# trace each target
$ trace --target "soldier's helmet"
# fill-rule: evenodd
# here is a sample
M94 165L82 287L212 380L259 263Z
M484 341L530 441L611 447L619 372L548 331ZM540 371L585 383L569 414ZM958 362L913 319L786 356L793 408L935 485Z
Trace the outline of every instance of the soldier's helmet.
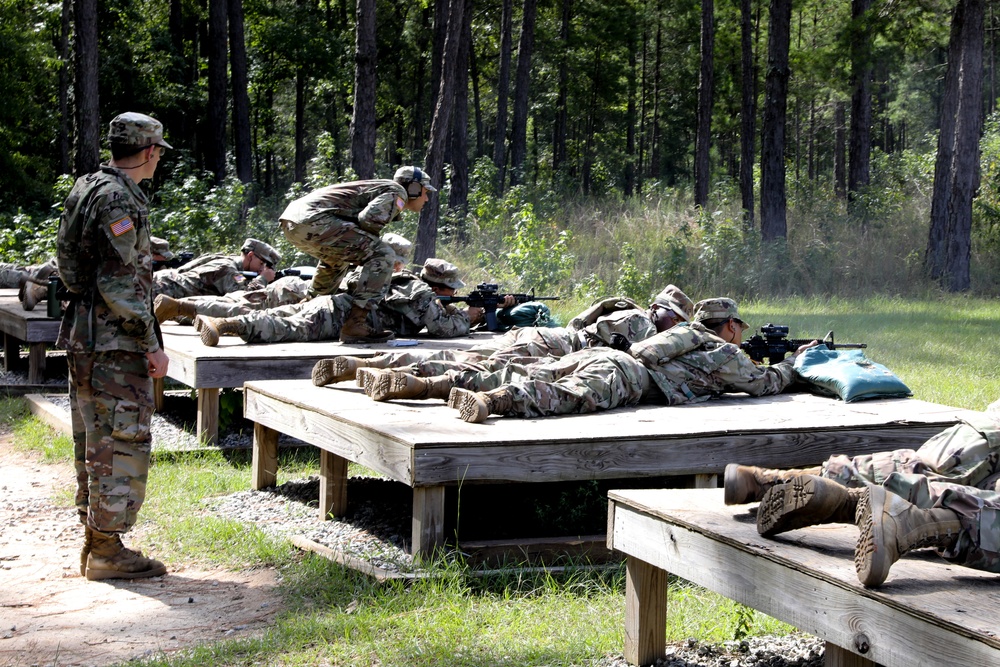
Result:
M174 148L163 139L163 126L161 122L147 115L134 112L125 112L115 117L110 123L108 137L110 143L143 148L154 145L158 145L167 148Z
M382 235L381 240L390 246L396 255L395 262L406 264L413 244L407 239L398 234L392 233L386 233Z
M690 321L693 315L694 309L694 303L685 293L673 284L670 284L654 297L653 303L674 312L684 321Z
M436 258L429 258L425 262L421 271L420 277L427 282L441 284L454 289L459 289L465 286L464 282L458 278L458 267L444 260Z
M738 308L736 302L729 298L713 298L700 301L696 304L693 319L694 322L701 322L713 320L727 320L731 318L738 322L745 331L750 326L738 317Z
M425 188L432 193L438 190L430 184L430 177L418 167L414 166L402 166L394 174L393 180L405 188L410 199L414 199L420 197L422 192L420 188Z
M169 247L169 242L165 239L157 237L151 236L150 241L151 250L152 254L161 257L165 261L171 260L174 256Z
M273 268L280 262L281 256L280 252L265 242L251 238L245 240L241 250L244 253L251 252Z

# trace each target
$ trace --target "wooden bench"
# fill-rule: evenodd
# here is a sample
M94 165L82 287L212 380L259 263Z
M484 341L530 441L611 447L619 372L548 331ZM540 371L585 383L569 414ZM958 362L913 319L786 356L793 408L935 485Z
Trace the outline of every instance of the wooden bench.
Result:
M42 384L44 380L47 347L56 343L60 323L60 319L52 319L47 316L46 302L41 302L31 311L25 311L17 296L17 289L0 289L0 330L3 334L4 370L9 372L17 368L20 362L19 348L23 344L27 344L29 349L28 366L28 383L33 384Z
M449 339L419 339L419 345L414 347L393 347L390 343L374 345L345 345L335 341L247 345L239 337L223 336L217 347L209 347L202 344L199 335L192 326L183 326L170 322L162 325L165 352L170 359L167 376L197 390L197 417L196 434L207 444L215 444L218 440L220 389L241 387L250 380L295 379L309 378L317 360L339 355L373 356L381 351L428 351L450 349L468 349L498 335L490 332L476 333L465 337ZM161 408L164 382L155 381L157 408Z
M771 540L758 536L750 509L757 505L724 506L721 490L633 490L609 492L608 546L627 554L625 657L630 664L648 665L665 656L668 572L761 611L826 641L825 663L828 667L874 665L909 667L924 665L1000 665L1000 578L992 574L948 564L929 551L910 554L893 565L886 583L878 589L864 589L856 577L852 554L859 533L853 525L827 525L792 531Z
M347 508L347 462L355 462L413 488L412 553L425 554L444 544L445 487L463 484L510 482L550 482L699 475L699 486L717 486L716 475L730 462L779 467L817 464L833 453L860 453L915 446L955 422L965 410L909 399L900 399L849 404L808 394L791 394L762 398L731 396L695 405L670 407L644 406L592 414L540 419L493 418L484 424L467 424L441 401L398 401L376 404L350 383L319 388L306 381L255 381L245 384L244 414L255 423L252 485L255 490L276 484L277 437L281 432L320 448L320 514L342 516Z

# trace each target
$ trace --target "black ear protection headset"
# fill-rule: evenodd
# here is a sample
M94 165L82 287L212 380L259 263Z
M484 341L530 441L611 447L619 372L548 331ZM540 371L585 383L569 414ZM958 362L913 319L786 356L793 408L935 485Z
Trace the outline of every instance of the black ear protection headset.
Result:
M419 167L413 167L413 179L406 186L408 198L413 199L420 197L423 189L423 185L419 182L426 176Z

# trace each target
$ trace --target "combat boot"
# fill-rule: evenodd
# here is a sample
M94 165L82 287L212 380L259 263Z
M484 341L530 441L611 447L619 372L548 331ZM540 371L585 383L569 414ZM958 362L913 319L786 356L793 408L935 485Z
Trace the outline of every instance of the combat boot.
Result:
M198 314L195 306L193 303L182 301L166 295L161 294L156 296L154 300L154 314L158 322L162 324L163 322L181 317L192 319L196 318Z
M447 400L452 387L452 381L446 376L438 376L427 378L422 378L415 375L386 370L375 376L368 394L374 401L384 401L396 399L438 399Z
M942 508L922 509L880 486L870 485L863 493L858 503L857 522L861 532L856 547L854 556L856 572L861 583L867 587L878 587L887 578L891 565L911 549L926 547L947 548L953 544L962 529L958 514L952 510Z
M475 392L457 387L452 389L448 399L448 404L459 412L460 418L471 423L483 423L492 414L506 415L513 410L513 395L508 388L503 387L486 392Z
M728 464L725 469L724 478L724 501L726 505L742 504L760 501L767 490L776 484L783 483L799 475L821 475L821 467L790 470L782 470L762 468L732 464Z
M93 542L92 529L88 526L84 526L85 528L84 543L81 551L80 562L80 575L86 577L86 572L88 559L92 549L92 540Z
M388 355L378 355L371 358L367 358L351 356L339 356L318 361L312 370L312 381L315 386L322 386L346 380L355 380L357 371L362 368L387 368L393 359Z
M119 535L91 530L92 538L91 550L88 556L85 575L88 580L119 579L131 579L158 576L166 573L166 566L160 561L144 557L141 552L126 548L122 543Z
M364 390L367 395L371 396L372 387L374 386L379 375L390 371L387 369L381 369L375 368L363 367L356 370L356 385Z
M204 345L213 347L218 345L219 340L221 335L239 335L239 328L236 318L216 318L200 315L195 318L196 329L199 333L201 340Z
M351 309L341 328L339 339L341 343L379 343L387 341L394 336L393 331L376 329L367 323L368 310L352 304Z
M826 523L855 523L855 515L858 501L865 489L848 489L835 481L812 475L799 475L784 483L773 485L763 496L757 515L757 531L763 536L768 537L791 530Z
M23 282L19 290L19 298L25 311L33 311L38 302L46 299L48 290L47 285L39 284L29 278Z

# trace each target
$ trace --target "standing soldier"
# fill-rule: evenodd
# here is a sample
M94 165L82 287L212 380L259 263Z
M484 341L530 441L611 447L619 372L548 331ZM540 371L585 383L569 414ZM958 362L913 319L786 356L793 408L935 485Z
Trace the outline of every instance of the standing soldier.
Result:
M221 296L239 290L251 291L264 289L275 276L274 268L281 259L280 253L267 243L249 237L243 244L240 255L228 255L217 253L200 256L175 269L164 269L154 272L154 293L175 299L196 296ZM242 272L257 273L256 277L248 280Z
M153 407L152 380L166 375L168 359L161 346L152 309L152 266L147 198L137 184L152 177L168 143L164 141L162 124L150 116L129 112L112 119L108 136L113 158L97 172L79 178L66 201L58 235L57 258L60 277L73 296L63 315L57 342L68 351L69 386L77 479L76 506L86 530L80 572L90 580L159 576L167 572L164 564L123 546L121 536L131 528L144 501L151 448L150 426Z
M310 296L332 295L352 266L362 267L356 285L351 295L351 307L340 333L340 341L348 343L364 343L383 342L392 336L392 332L371 326L367 321L369 313L386 294L392 271L395 252L378 237L386 225L400 218L404 210L419 212L427 200L428 193L437 191L430 183L430 177L417 167L407 166L397 170L392 180L366 180L333 185L319 189L291 203L281 215L280 224L285 236L293 246L319 260L310 291Z

